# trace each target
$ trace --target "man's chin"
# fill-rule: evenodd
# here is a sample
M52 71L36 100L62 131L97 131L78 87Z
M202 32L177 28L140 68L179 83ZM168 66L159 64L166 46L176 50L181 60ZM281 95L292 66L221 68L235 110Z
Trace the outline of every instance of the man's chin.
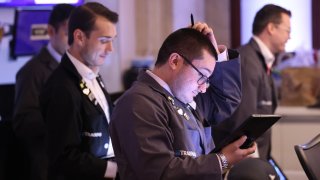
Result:
M186 102L183 103L187 103L185 104L190 103L194 101L194 98L193 97L188 99L187 98Z
M98 63L97 62L98 66L100 66L104 65L105 61L105 59L100 59Z

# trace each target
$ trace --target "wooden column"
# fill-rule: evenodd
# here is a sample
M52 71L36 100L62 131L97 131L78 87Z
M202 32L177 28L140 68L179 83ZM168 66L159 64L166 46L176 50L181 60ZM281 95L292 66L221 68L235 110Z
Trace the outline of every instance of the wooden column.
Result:
M241 44L241 19L240 4L240 0L231 0L230 3L230 12L231 32L231 48L236 48L240 46Z

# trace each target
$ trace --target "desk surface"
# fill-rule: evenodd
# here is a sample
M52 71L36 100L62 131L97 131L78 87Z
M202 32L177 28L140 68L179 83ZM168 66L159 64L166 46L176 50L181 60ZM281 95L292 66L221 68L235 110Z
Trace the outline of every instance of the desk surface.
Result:
M309 108L302 106L279 106L276 110L275 114L277 114L287 116L320 116L320 108Z

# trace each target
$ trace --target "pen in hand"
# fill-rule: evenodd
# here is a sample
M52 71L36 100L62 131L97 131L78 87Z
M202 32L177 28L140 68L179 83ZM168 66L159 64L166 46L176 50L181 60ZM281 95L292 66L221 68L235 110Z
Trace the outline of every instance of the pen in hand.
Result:
M191 16L191 27L195 26L194 25L194 20L192 12L190 18Z

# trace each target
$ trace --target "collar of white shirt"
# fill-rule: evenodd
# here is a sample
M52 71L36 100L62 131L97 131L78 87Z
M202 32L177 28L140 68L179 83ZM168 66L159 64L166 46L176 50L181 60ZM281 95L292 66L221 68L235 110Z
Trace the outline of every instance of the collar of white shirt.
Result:
M59 63L61 62L62 55L57 52L53 47L51 43L48 43L47 47L46 47L51 56Z
M159 77L153 73L149 70L148 70L145 72L149 75L166 90L173 96L175 96L172 93L170 88L168 84ZM187 103L194 109L196 109L196 105L195 101L191 101L193 102Z
M265 62L268 67L271 67L275 60L275 57L270 50L261 39L260 40L257 36L253 36L254 41L255 40L258 45L263 56L265 60Z
M153 73L149 70L148 70L145 72L149 75L159 84L173 96L173 95L170 88L168 84L159 77Z
M84 64L78 60L67 51L66 53L71 61L74 65L81 76L81 77L85 78L89 80L95 79L97 76L97 74L95 73L89 68Z

